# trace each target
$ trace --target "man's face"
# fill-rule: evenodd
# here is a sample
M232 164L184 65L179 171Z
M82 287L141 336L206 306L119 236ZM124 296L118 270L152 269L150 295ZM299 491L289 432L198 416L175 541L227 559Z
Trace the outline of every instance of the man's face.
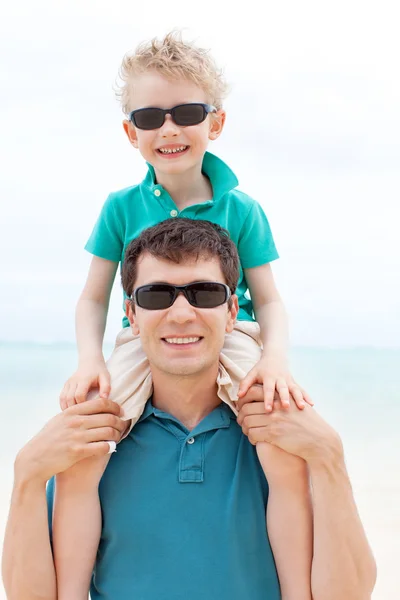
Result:
M142 345L147 356L154 376L156 371L171 375L184 376L203 375L209 370L215 371L226 333L232 331L238 310L237 297L232 295L232 306L229 310L227 303L215 308L200 309L190 305L184 295L180 294L170 308L158 310L147 310L135 305L133 312L131 303L127 303L127 313L134 334L140 334ZM136 287L152 283L164 283L183 285L198 281L213 281L225 283L218 259L201 258L180 264L162 260L145 253L139 260ZM196 341L189 341L184 338L195 338ZM178 338L186 343L176 343Z
M123 124L126 133L133 146L139 150L146 161L153 165L157 174L182 174L202 164L203 157L210 140L215 140L221 133L225 118L225 112L221 110L215 115L210 115L200 124L185 127L177 125L172 119L171 115L167 114L164 123L159 129L149 130L144 130L137 128L129 121L125 120ZM150 71L134 77L131 94L130 109L134 110L149 107L155 107L169 109L181 104L192 103L210 103L204 90L193 83L183 80L174 81L168 80L155 71ZM178 151L170 155L164 151L173 149Z

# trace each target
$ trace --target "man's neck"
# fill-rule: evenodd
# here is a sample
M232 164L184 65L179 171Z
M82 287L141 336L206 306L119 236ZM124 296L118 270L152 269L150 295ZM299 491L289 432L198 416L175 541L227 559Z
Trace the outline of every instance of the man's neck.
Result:
M200 422L204 418L222 402L217 395L217 386L216 382L218 371L218 365L214 372L206 375L186 376L174 376L163 373L152 371L153 381L153 406L161 410L170 414L180 421L189 431L193 430Z
M201 172L201 163L184 173L171 175L163 173L156 172L156 179L158 184L162 185L172 198L179 210L183 210L185 207L211 200L213 193L211 184L208 178Z

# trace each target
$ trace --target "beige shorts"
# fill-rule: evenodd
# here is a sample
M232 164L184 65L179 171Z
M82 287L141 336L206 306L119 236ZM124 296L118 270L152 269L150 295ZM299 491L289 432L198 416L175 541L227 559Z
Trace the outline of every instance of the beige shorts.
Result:
M131 327L126 327L118 334L113 352L107 363L111 378L111 389L110 398L124 408L124 419L131 420L131 428L138 420L143 412L146 403L152 393L152 381L149 363L141 345L140 337L132 334ZM219 371L217 376L218 394L222 401L228 404L236 415L236 409L237 393L240 382L261 357L262 350L259 325L254 322L240 321L235 324L234 330L225 336L225 343L220 355Z

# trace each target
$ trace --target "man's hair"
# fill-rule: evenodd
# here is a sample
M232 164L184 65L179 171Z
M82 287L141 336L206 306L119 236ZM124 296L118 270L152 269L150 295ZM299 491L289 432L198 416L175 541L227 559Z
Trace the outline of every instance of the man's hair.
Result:
M139 258L146 252L158 259L165 260L178 264L183 263L188 260L196 260L200 258L218 258L225 281L233 294L235 292L239 276L239 261L237 249L230 237L228 231L216 224L203 220L196 220L178 217L168 219L156 225L146 229L135 239L131 242L127 248L121 270L122 286L127 296L131 298L137 276L137 267Z
M222 108L222 103L228 92L228 87L222 72L211 57L208 50L198 47L192 42L183 41L181 31L171 31L161 40L154 38L150 41L141 43L133 53L129 53L124 56L119 72L120 81L117 85L116 94L121 103L123 112L128 115L130 111L130 90L134 76L151 70L155 71L169 80L174 81L183 79L193 83L205 91L207 97L207 101L218 109Z

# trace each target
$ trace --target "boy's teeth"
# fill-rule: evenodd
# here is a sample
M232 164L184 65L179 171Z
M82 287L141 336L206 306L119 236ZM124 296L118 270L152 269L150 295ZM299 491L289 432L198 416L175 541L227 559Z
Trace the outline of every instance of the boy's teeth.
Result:
M177 148L171 149L163 148L159 148L159 151L165 154L169 154L174 153L181 152L185 150L186 150L187 146L182 146Z
M177 344L184 344L193 343L199 341L199 337L190 337L186 338L165 338L166 343Z

